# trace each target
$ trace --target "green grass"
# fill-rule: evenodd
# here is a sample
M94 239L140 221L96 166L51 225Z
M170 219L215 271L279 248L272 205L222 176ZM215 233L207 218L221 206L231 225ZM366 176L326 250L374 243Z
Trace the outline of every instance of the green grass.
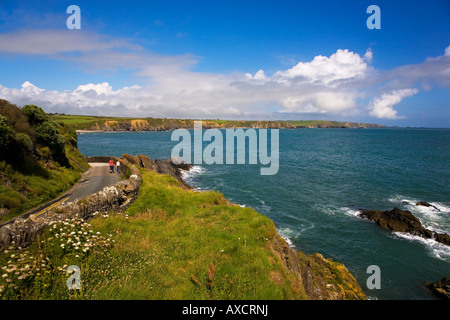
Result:
M135 119L133 118L128 118L108 117L94 116L72 115L49 115L50 119L55 122L60 122L69 127L72 127L78 130L89 128L93 126L97 123L99 124L103 123L107 121L115 121L122 120L120 121Z
M32 246L28 255L45 257L48 274L34 271L32 283L25 284L16 280L18 288L13 293L9 290L3 294L9 298L48 299L247 299L299 299L306 298L303 288L295 277L284 269L280 258L271 247L277 230L271 220L249 208L243 208L231 204L218 192L198 192L182 189L178 181L169 176L142 170L143 181L137 200L123 213L102 214L89 222L94 234L98 233L113 240L114 244L106 250L94 250L87 256L75 257L73 250L64 256L61 252L60 243L47 231L38 244ZM82 289L75 294L65 288L65 278L59 270L70 263L81 267ZM10 258L12 252L0 255L0 266ZM16 268L23 269L24 262Z
M169 176L143 171L144 179L138 199L127 211L128 219L124 214L92 221L92 225L103 233L114 234L115 245L110 252L110 258L102 263L105 267L102 271L111 273L110 277L96 279L98 284L94 292L90 292L90 297L101 299L286 299L300 297L303 293L296 292L290 285L290 279L285 275L283 284L274 282L273 273L284 275L282 266L270 249L271 239L275 236L276 231L272 221L249 208L231 206L221 193L214 192L204 192L198 193L181 189L177 181Z
M45 177L37 175L26 175L13 170L4 161L0 163L1 178L9 182L9 186L4 184L0 184L0 207L10 208L9 214L1 218L0 221L6 221L26 211L56 198L61 194L69 189L80 179L81 175L80 171L58 166L51 167L51 170L47 170L48 176Z

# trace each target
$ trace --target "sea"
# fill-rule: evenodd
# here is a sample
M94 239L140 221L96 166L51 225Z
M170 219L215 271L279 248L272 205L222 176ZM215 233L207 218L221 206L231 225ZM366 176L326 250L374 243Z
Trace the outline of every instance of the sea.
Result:
M358 217L358 209L389 210L395 207L412 212L421 222L424 227L437 232L450 234L450 129L394 128L352 129L321 129L279 129L279 171L273 175L261 175L261 164L196 164L191 171L183 173L185 180L197 190L215 190L224 194L227 199L243 207L250 207L273 220L279 234L296 250L311 254L317 252L325 257L344 264L354 276L370 300L430 300L439 299L425 285L450 275L450 247L434 241L403 233L385 230L368 220ZM78 134L78 148L84 156L114 156L143 154L153 159L168 159L173 149L179 142L171 139L173 131L156 132L97 132ZM373 272L370 266L379 266L379 287L373 287ZM433 207L416 206L419 201L429 202Z

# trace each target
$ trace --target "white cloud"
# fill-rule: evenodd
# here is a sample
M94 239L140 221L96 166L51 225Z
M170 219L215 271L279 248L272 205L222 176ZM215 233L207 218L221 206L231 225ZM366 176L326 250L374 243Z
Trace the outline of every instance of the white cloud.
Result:
M10 33L0 34L0 52L7 53L31 55L45 55L63 58L63 54L76 52L83 53L116 50L142 50L142 47L124 39L120 39L94 33L84 31L70 32L66 30L44 30L33 29L29 30L21 30Z
M381 97L377 97L371 100L368 107L370 111L370 115L377 118L386 119L397 119L402 118L397 115L397 111L394 110L394 106L401 102L405 98L414 95L418 93L418 89L409 89L395 90L388 93L384 93Z
M287 97L281 101L281 105L285 108L280 112L301 113L338 113L338 112L354 108L357 95L353 92L326 92L322 91L316 93L297 96L298 97L293 96Z
M368 62L369 63L371 63L373 58L373 53L371 49L369 48L364 55L364 60Z
M418 89L403 89L412 87L431 88L437 84L441 86L450 85L450 46L445 49L445 55L427 60L420 64L400 67L384 72L376 71L369 65L374 57L370 48L362 56L347 49L340 49L328 57L319 54L310 61L300 61L291 68L268 75L261 69L254 74L237 72L228 74L193 72L193 68L199 60L193 54L173 55L156 54L126 39L122 39L86 32L68 32L61 30L22 30L7 34L0 34L0 54L37 55L51 59L76 63L85 70L128 70L141 79L145 79L148 84L141 86L129 86L115 89L107 82L81 84L73 90L58 91L39 88L39 83L32 84L27 81L19 89L0 86L0 97L20 106L31 103L39 105L49 112L102 115L207 118L264 118L276 117L281 114L355 114L364 111L377 118L396 119L401 117L394 108L403 98L416 94ZM370 101L368 108L364 109L358 99L378 96Z
M262 80L267 80L267 77L264 71L263 70L259 70L259 71L255 73L255 75L250 74L252 73L246 73L246 76L249 78L247 79Z
M444 55L428 58L423 62L418 64L401 66L385 72L380 81L386 81L387 85L391 90L404 88L407 87L419 86L426 90L437 86L440 87L450 87L450 46L445 49Z
M300 62L292 68L285 71L280 71L275 74L274 78L282 82L286 82L287 79L299 78L309 82L330 85L334 82L364 77L368 68L366 62L357 54L346 49L345 50L339 49L336 53L332 54L329 58L321 55L317 56L310 62Z
M91 83L84 85L79 85L75 91L73 92L76 93L80 93L87 92L92 90L93 91L98 95L105 94L105 95L109 95L114 94L114 92L108 82L104 82L100 84L91 84Z

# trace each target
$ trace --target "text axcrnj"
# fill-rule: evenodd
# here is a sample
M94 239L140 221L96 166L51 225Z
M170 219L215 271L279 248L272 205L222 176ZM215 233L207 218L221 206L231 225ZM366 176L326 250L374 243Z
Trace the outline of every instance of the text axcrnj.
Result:
M197 306L190 304L187 306L183 307L182 312L183 315L207 315L213 318L217 311L219 313L224 313L227 315L261 315L265 317L268 315L268 305L248 304L238 305L236 304L232 305L228 305L226 309L219 308L215 306Z

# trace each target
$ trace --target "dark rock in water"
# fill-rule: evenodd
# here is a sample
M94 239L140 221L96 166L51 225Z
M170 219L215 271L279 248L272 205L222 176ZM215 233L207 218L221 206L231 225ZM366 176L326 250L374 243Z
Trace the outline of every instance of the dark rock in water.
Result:
M417 202L416 205L417 206L424 206L428 207L433 206L427 202L423 201L419 201L421 202Z
M450 277L445 277L447 278L443 278L437 282L436 283L432 283L426 286L430 289L435 293L441 297L445 299L450 300Z
M425 201L419 201L421 202L417 202L416 205L417 206L422 206L431 207L439 211L441 210L439 209L433 205L432 205L429 203Z
M193 168L193 165L191 164L186 163L179 158L174 159L172 158L169 159L165 161L171 162L170 163L171 165L183 170L188 171ZM175 162L172 160L176 160L177 163L173 163Z
M409 205L409 202L407 201L402 201L402 205Z
M184 163L178 164L173 163L173 162L170 158L164 161L160 159L155 159L155 163L157 167L157 172L162 174L166 174L170 175L174 177L186 188L191 189L192 187L187 184L183 179L182 177L182 173L180 169L185 167L190 169L189 165Z
M447 234L444 233L440 234L435 234L434 238L435 238L436 241L450 246L450 236Z
M439 234L431 231L423 227L420 222L410 211L399 209L395 207L392 209L387 211L365 210L366 209L360 210L359 216L373 221L385 229L407 233L429 239L433 239L443 244L450 245L450 237L446 234Z
M396 231L412 233L413 234L422 235L424 231L422 226L419 220L409 211L397 209L396 207L391 210L387 211L365 210L361 210L360 217L367 218L375 222L383 228ZM426 238L431 238L431 233L428 237Z

